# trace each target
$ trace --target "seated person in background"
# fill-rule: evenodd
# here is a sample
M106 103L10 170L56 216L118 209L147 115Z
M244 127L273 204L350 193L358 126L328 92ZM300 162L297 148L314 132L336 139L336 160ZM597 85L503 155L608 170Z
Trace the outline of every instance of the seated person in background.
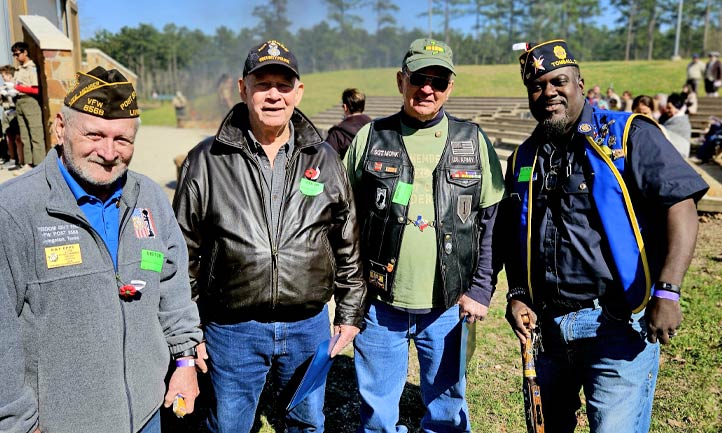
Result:
M642 114L653 118L654 106L654 100L650 96L644 95L640 95L633 99L632 106L632 112Z
M714 156L716 152L717 146L722 146L722 120L715 117L710 117L710 126L705 134L703 143L697 151L695 156L690 157L690 161L699 164L703 164L709 162Z
M344 113L344 120L330 129L326 141L338 152L341 159L343 159L345 155L349 145L360 128L373 120L363 113L365 106L365 95L359 89L351 88L347 88L342 94L342 106Z
M632 94L630 91L626 90L623 92L622 99L622 104L620 108L621 111L630 112L634 111L633 110L632 105L633 107L633 99Z
M684 106L684 101L681 95L677 93L672 93L667 100L666 109L668 116L662 124L666 128L669 139L675 147L685 158L689 156L691 135L691 125L688 117L683 110Z
M606 92L607 96L606 99L610 110L613 110L617 111L621 110L621 99L618 94L615 93L613 88L609 87Z
M684 102L685 112L689 114L696 114L698 109L698 102L697 95L693 88L690 84L686 84L682 86L682 91L681 95Z

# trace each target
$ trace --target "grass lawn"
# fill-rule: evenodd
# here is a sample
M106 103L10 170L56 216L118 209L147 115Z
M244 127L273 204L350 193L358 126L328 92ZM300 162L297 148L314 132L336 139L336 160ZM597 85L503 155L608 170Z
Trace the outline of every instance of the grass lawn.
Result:
M613 62L590 62L582 64L582 73L588 88L598 83L604 93L607 87L612 86L619 95L625 90L630 90L634 95L679 92L685 80L686 63L682 61L637 61L633 62L615 61ZM349 87L358 87L368 95L385 96L398 95L395 76L398 69L392 68L337 71L303 75L302 80L305 86L305 92L300 108L305 114L312 116L339 103L342 91ZM452 96L526 96L525 89L522 85L518 65L459 66ZM158 108L143 110L141 115L145 124L174 126L174 113L170 104L165 104ZM215 113L214 105L218 97L214 94L197 98L191 102L191 110L200 113Z

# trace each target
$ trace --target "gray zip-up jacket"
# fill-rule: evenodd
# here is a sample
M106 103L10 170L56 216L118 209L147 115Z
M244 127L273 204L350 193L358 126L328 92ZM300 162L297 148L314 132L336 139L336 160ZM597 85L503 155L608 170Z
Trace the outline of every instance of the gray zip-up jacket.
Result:
M117 272L106 246L97 232L91 228L57 166L58 150L52 149L43 163L29 173L0 186L0 363L0 432L26 433L38 426L43 433L79 433L84 432L125 433L138 431L160 406L165 394L164 379L172 353L179 353L202 341L197 306L191 301L186 246L164 192L151 179L128 171L119 201L120 221ZM145 281L141 294L130 301L119 297L119 285L132 280Z

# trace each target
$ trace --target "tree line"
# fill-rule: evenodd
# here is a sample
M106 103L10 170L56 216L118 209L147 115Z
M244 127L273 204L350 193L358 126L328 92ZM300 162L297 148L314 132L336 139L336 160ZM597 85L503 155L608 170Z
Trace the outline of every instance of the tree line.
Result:
M302 74L332 70L398 66L411 40L428 36L445 41L453 48L456 64L495 64L516 62L519 53L512 52L511 47L515 42L548 40L554 38L565 38L578 59L587 61L669 59L674 52L678 15L682 19L678 53L682 58L722 47L722 0L688 0L683 2L682 14L678 13L681 0L563 0L556 2L541 2L534 0L433 0L418 3L418 10L403 11L418 16L421 22L428 16L428 28L405 29L399 26L394 15L400 9L395 3L382 0L323 0L327 10L326 19L310 27L291 32L291 21L287 9L288 0L269 0L265 5L254 7L252 14L257 20L257 26L236 31L220 25L211 35L195 29L168 24L160 30L149 24L121 28L116 34L103 29L82 44L84 48L99 48L139 74L138 89L142 97L149 97L153 91L168 95L179 89L192 96L213 92L223 74L239 77L248 49L265 39L277 39L290 46L298 58ZM458 23L462 17L473 17L473 26L462 28ZM363 27L360 13L373 17L373 24ZM431 27L440 18L443 25Z

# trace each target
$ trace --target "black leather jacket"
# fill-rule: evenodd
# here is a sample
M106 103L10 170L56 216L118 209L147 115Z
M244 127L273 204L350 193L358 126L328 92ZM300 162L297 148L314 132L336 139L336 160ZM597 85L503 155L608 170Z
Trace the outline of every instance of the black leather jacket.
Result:
M216 136L202 141L189 154L182 167L180 179L173 205L189 249L191 286L199 304L203 321L234 322L251 319L266 321L294 321L315 315L335 295L336 307L334 323L360 326L363 320L366 296L366 288L362 277L358 229L352 192L345 170L335 151L324 141L309 120L297 109L291 117L295 134L294 150L286 166L286 182L277 238L272 237L262 191L262 176L259 165L246 139L249 127L247 106L242 103L235 106L223 121ZM316 182L323 185L317 196L304 194L300 188L306 169L319 167L320 174Z

